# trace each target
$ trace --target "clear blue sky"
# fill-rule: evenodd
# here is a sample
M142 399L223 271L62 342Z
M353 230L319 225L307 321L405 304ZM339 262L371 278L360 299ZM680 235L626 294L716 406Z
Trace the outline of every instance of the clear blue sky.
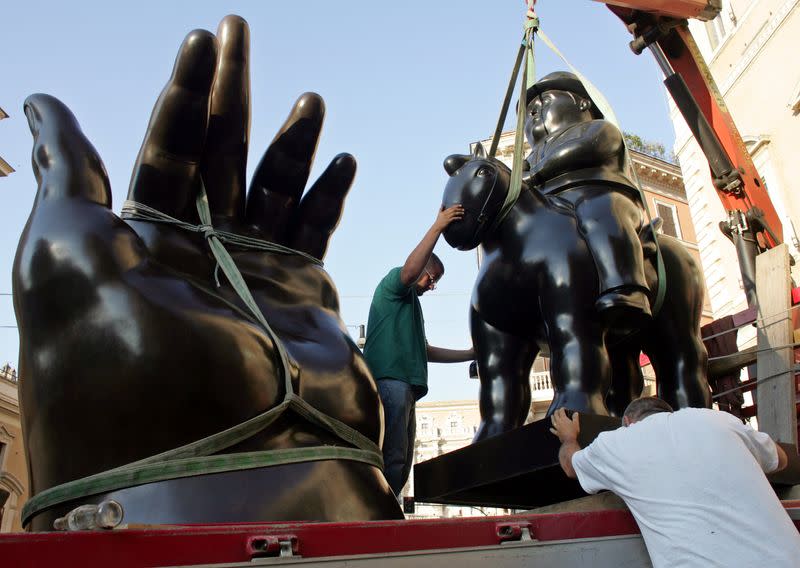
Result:
M341 294L343 319L350 325L365 324L373 288L389 268L400 265L434 220L446 179L441 163L448 154L467 151L469 143L491 135L521 34L525 7L521 0L408 1L396 3L359 1L231 2L213 1L59 2L30 1L6 3L2 9L3 32L0 36L0 106L12 117L0 123L0 155L18 171L0 182L0 294L12 291L10 274L17 241L31 208L36 186L30 167L31 139L21 107L26 96L37 91L52 94L68 104L103 158L112 180L115 212L119 210L153 104L170 73L176 52L185 34L195 27L213 30L228 12L242 15L251 26L252 115L250 173L299 93L316 90L326 100L328 112L313 179L339 151L355 154L360 168L325 263ZM628 32L604 5L587 0L539 0L538 8L543 28L565 55L607 95L624 129L671 147L674 138L658 69L650 56L635 57L627 47ZM430 344L464 349L470 343L467 318L469 295L477 270L474 253L454 252L442 239L436 249L448 269L438 289L422 298ZM430 400L477 398L477 383L467 378L467 365L430 365ZM0 361L17 365L17 329L0 327ZM538 76L564 67L540 42L537 49ZM0 326L15 325L11 296L0 296Z

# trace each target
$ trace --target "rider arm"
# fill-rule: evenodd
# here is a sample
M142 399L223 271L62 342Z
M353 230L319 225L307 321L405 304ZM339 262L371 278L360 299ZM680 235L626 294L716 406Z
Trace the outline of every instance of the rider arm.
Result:
M474 348L463 350L457 350L437 347L426 344L428 361L438 363L454 363L474 360L475 356Z

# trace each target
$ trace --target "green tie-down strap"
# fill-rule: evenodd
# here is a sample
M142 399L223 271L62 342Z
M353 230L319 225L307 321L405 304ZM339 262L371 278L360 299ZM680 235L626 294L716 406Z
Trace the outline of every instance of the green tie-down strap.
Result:
M303 256L318 265L322 262L302 252L269 242L213 229L205 190L202 186L196 204L202 225L197 226L181 221L142 204L126 200L122 213L123 218L168 224L204 235L218 264L237 293L274 344L278 359L277 367L285 386L285 396L280 404L240 424L187 445L110 470L52 487L39 493L28 501L22 511L23 526L33 516L47 508L84 497L144 484L185 477L320 460L346 460L362 462L383 469L383 462L380 448L364 435L340 421L322 413L294 393L288 355L282 342L267 321L251 294L234 261L223 245L223 241L245 249ZM321 446L214 455L256 435L289 410L311 423L324 429L355 448L335 446Z
M89 496L156 482L194 476L245 470L271 466L325 460L345 460L362 462L379 468L383 467L380 454L358 449L333 446L311 447L240 453L181 459L165 462L143 464L138 466L124 466L53 487L38 494L27 502L22 510L22 522L25 526L34 515L50 507Z

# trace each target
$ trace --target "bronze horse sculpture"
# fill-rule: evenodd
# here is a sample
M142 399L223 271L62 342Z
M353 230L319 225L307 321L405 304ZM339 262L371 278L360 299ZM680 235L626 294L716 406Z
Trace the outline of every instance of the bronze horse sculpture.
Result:
M122 504L127 523L197 523L294 520L345 521L402 518L402 512L381 471L382 408L372 376L340 317L337 291L321 264L355 174L355 158L340 153L303 196L326 111L321 97L309 92L300 97L256 169L248 192L245 177L250 115L248 25L239 17L227 16L215 34L195 29L182 43L172 75L155 106L132 176L123 220L112 213L109 180L101 160L68 108L50 95L32 95L24 107L34 139L33 166L39 186L33 209L20 241L13 270L14 303L20 332L21 404L32 495L23 520L31 530L52 530L53 520L78 506L113 499ZM222 230L244 237L227 247L256 305L255 312L218 268L221 262L209 252ZM293 249L243 247L253 238ZM202 193L206 192L212 220L201 218ZM257 320L259 310L269 325Z
M511 171L496 158L488 158L480 144L473 155L450 155L443 164L449 176L443 198L443 206L464 205L465 217L448 228L444 235L450 245L461 250L483 249L482 261L471 298L470 325L478 362L481 421L475 442L521 426L528 415L531 397L528 375L536 355L549 353L551 377L555 393L548 415L561 407L592 414L620 414L629 401L641 394L644 385L638 357L642 351L648 355L657 374L658 394L676 408L709 405L709 394L705 374L707 354L698 334L704 289L700 267L678 240L660 234L658 238L665 266L667 293L661 310L639 331L617 331L597 315L595 304L599 284L594 263L570 207L526 184L505 218L498 222L498 217L509 188ZM646 276L651 290L657 289L653 227L647 225L642 232Z

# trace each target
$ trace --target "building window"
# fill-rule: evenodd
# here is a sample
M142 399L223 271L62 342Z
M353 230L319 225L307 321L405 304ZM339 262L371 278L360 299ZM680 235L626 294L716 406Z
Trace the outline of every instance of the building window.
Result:
M549 361L549 357L537 357L533 364L532 369L532 373L546 372L550 370Z
M656 215L663 221L660 233L672 236L679 239L682 239L682 235L679 221L677 213L677 209L674 205L656 200L654 200L656 211Z
M453 434L457 433L460 428L461 422L461 417L452 412L448 418L448 422L449 432Z
M726 24L725 19L725 10L723 10L713 20L705 22L705 27L712 53L716 51L719 46L727 36L729 32L730 24Z
M789 106L794 116L800 115L800 84L794 91Z

